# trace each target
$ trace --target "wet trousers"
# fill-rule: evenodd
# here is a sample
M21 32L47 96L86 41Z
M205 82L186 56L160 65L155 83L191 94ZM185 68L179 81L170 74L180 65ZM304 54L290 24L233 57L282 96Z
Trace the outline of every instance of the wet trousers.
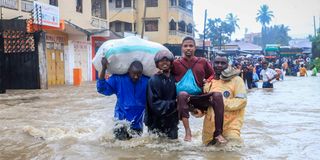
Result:
M215 126L214 137L218 136L218 135L222 134L223 130L224 112L224 106L222 94L219 92L213 92L208 94L210 94L208 99L203 99L201 102L197 100L198 101L193 101L192 95L190 95L186 92L180 92L178 96L178 102L177 106L178 108L179 118L188 118L190 117L189 113L190 109L192 112L192 108L195 108L206 111L208 109L203 107L204 106L212 107L214 111L215 117L214 116L215 122ZM187 100L190 99L190 101Z
M132 137L139 136L141 135L143 131L140 129L128 129L127 126L120 126L122 127L115 128L113 131L113 133L115 137L115 139L120 140L128 140L132 138Z
M156 134L161 137L167 137L169 139L177 139L178 137L178 127L176 126L169 128L153 129L148 131L151 133Z

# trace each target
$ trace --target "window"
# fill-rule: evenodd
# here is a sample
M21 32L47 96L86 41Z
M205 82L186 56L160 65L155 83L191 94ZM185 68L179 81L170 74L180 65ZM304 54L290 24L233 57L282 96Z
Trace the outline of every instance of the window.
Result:
M193 27L191 23L190 22L187 26L187 31L188 33L192 33L193 31Z
M186 0L179 0L179 6L183 7L181 8L186 8Z
M170 2L171 6L176 6L176 0L170 0L171 4Z
M112 3L112 0L109 0L109 3Z
M115 7L118 8L122 8L122 0L116 0Z
M186 23L183 21L179 22L178 25L179 31L185 32L185 29Z
M18 10L18 0L10 0L12 1L5 0L7 1L4 0L0 0L0 6L2 10L2 7L13 9L14 9ZM2 15L2 11L0 14ZM33 4L32 5L33 7Z
M115 32L121 32L121 22L115 22Z
M124 30L127 31L132 32L132 24L130 23L125 23L125 24L124 28L125 26Z
M158 20L145 20L145 31L149 31L150 32L154 31L158 31Z
M49 3L51 5L58 6L58 0L50 0Z
M158 0L145 0L146 6L149 7L158 7Z
M131 0L124 0L124 7L131 7Z
M193 11L193 4L191 2L187 2L186 5L186 9L190 12L192 13Z
M94 0L90 1L92 2L92 16L105 19L106 17L106 0Z
M83 4L82 1L83 0L76 0L76 11L82 13L82 5L83 7L82 3Z
M176 22L172 19L169 24L169 30L176 30Z

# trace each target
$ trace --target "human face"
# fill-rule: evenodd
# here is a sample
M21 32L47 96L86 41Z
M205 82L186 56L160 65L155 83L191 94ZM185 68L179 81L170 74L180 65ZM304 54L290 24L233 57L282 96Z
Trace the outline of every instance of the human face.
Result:
M263 63L262 66L263 69L267 69L268 65L267 63Z
M190 57L194 56L195 50L196 50L194 41L190 40L185 40L182 44L182 51L184 55L184 56L189 57Z
M142 74L142 71L133 70L129 70L129 75L132 81L135 83L138 81Z
M217 57L214 61L214 69L217 74L222 74L220 73L228 67L227 59L222 57Z
M157 67L161 70L166 73L170 71L171 64L171 60L170 62L167 58L165 58L161 59L157 64Z

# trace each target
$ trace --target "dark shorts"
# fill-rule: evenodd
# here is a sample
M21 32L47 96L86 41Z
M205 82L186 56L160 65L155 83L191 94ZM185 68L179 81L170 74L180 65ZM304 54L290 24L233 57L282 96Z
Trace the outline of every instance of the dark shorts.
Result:
M167 137L169 139L177 139L178 137L178 127L176 126L174 126L170 128L160 129L153 129L148 131L151 133L156 134L160 137Z
M207 110L210 105L211 107L212 103L212 99L213 93L210 93L198 95L190 95L185 92L181 92L178 96L178 105L179 119L183 118L181 117L189 118L189 112L191 112L195 109L198 109L202 111L203 112ZM190 100L188 103L188 99L190 96Z
M127 126L123 126L115 128L114 127L113 133L115 137L115 139L120 140L128 140L132 138L133 137L137 136L141 136L142 132L143 132L142 129L128 129Z
M265 88L273 88L273 84L269 82L263 82L263 83L262 87Z

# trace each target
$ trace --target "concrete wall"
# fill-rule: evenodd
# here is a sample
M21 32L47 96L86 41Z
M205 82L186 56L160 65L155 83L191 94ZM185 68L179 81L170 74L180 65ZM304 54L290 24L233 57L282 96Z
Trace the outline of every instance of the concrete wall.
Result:
M40 38L38 46L39 65L40 81L40 88L43 89L47 89L48 87L47 71L46 54L46 39L45 32L42 32Z

